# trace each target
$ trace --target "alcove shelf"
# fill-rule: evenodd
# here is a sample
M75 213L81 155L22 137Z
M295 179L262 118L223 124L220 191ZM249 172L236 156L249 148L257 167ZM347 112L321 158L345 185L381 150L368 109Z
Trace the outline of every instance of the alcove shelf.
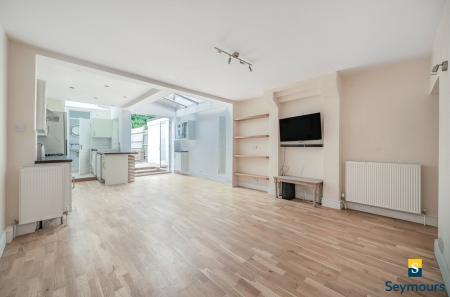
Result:
M252 139L263 138L267 138L270 136L266 134L262 134L264 135L239 135L234 137L235 140Z
M263 114L259 114L245 117L238 118L236 118L233 120L237 122L240 121L244 121L258 119L264 118L268 118L269 116L269 114L267 113Z
M234 147L233 162L234 170L233 185L239 187L252 188L256 190L261 186L261 183L264 184L269 180L268 169L264 169L264 167L268 167L269 158L267 150L268 142L270 136L265 129L257 129L261 125L268 126L269 113L261 113L247 116L235 117L234 120ZM256 185L251 184L243 181L240 184L240 179L249 179L255 181ZM261 145L265 150L256 149ZM251 120L257 120L254 124Z
M269 180L269 177L268 176L253 174L237 172L235 172L234 175L244 177L253 178L258 179Z
M237 158L263 158L268 159L269 157L270 156L260 155L247 155L239 154L235 154L234 157Z

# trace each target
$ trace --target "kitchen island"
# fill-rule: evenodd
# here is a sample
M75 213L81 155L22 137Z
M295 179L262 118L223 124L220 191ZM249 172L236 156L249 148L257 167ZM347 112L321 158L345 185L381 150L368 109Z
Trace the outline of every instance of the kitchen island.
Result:
M133 173L129 171L129 166L130 160L131 158L134 164L134 156L135 152L123 151L98 150L96 160L97 165L96 172L98 180L105 183L105 185L115 185L128 183L131 179L129 175Z

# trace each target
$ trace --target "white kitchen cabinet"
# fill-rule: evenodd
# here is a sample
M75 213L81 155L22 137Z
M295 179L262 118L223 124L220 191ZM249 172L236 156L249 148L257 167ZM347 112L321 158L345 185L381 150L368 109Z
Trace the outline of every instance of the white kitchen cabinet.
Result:
M97 152L95 159L96 159L96 174L97 180L102 181L103 179L102 175L103 155Z
M175 172L181 173L184 174L188 174L189 172L189 153L187 152L175 152L174 157L174 168Z
M176 125L176 129L175 133L176 139L183 139L194 140L195 138L195 121L189 120L187 121L180 122Z
M92 137L103 138L112 138L113 136L113 123L111 119L92 118Z
M128 183L128 154L104 154L102 159L102 175L105 185L115 185Z
M96 171L97 165L97 151L95 150L91 150L90 158L90 162L91 172L95 177L97 174L97 169Z
M46 88L45 81L40 80L36 80L36 121L35 125L36 127L37 135L42 136L46 136L47 134L46 109L47 110Z

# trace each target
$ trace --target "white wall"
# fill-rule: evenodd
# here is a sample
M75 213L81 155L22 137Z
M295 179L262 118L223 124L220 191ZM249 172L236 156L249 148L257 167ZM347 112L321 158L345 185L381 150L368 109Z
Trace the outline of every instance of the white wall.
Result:
M6 187L5 183L6 179L7 147L7 75L7 48L8 44L7 39L2 27L0 25L0 255L1 257L6 239L5 234L6 196Z
M438 75L429 77L432 85L438 80L437 90L439 98L439 161L438 202L439 207L438 224L438 234L439 238L438 242L435 246L435 251L441 271L446 282L447 291L450 292L450 181L450 85L450 76L449 71L445 72L439 71ZM449 60L450 54L450 3L448 0L438 28L433 47L432 63L428 66L430 70L433 65L440 63L445 60Z
M232 147L231 114L231 105L223 103L213 102L205 102L198 106L194 106L184 109L180 109L177 113L176 123L181 121L190 120L195 120L195 140L184 141L189 151L189 174L225 183L231 183L231 153ZM225 154L225 172L220 174L219 170L220 154ZM223 135L219 133L219 121L222 116L225 121L225 130ZM220 147L220 137L225 137L225 149Z
M121 151L131 151L131 113L127 110L115 107L111 107L111 117L114 121L115 118L118 122L118 141L119 147Z
M393 64L369 67L342 74L342 175L344 179L344 161L366 161L404 163L414 163L422 165L422 207L427 210L430 222L436 224L438 213L437 197L438 177L438 101L436 97L428 95L429 83L430 58L421 58Z

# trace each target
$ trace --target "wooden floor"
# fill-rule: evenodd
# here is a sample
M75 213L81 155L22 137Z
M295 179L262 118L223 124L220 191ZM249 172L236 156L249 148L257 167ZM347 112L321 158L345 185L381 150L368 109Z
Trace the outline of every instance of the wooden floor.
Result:
M355 212L349 212L320 208L313 209L311 204L295 201L276 200L270 195L250 190L235 188L201 179L179 175L168 174L143 177L128 185L108 187L92 181L77 184L74 193L74 209L69 218L67 226L59 226L18 238L9 245L0 261L0 296L218 296L397 296L384 291L384 282L389 280L401 283L433 283L442 281L433 253L433 241L437 234L436 228ZM423 277L415 280L407 277L407 259L419 257L424 260ZM431 293L406 293L401 296L445 296Z

